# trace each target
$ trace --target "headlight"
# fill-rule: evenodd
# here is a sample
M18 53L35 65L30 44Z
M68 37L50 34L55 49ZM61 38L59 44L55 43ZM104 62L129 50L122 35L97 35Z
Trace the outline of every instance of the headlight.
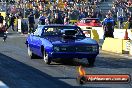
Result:
M98 51L98 46L92 46L93 50L94 51Z
M54 49L55 52L59 52L60 51L59 47L55 46Z

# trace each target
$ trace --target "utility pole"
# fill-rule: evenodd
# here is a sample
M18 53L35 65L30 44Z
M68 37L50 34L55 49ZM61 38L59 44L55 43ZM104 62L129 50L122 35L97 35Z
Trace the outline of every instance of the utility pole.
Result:
M5 1L6 5L6 14L7 14L8 2L8 0Z
M24 14L24 19L25 17L25 0L23 0L23 4Z

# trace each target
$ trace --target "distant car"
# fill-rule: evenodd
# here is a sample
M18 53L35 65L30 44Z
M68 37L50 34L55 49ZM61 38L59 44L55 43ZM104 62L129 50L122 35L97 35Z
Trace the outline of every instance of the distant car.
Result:
M98 43L94 40L90 38L86 38L85 35L81 29L77 26L67 25L52 24L50 25L39 25L35 32L27 37L26 42L28 49L28 55L33 59L36 55L41 57L43 58L45 63L48 64L50 64L53 59L58 58L64 58L68 59L79 58L77 59L87 58L89 65L93 65L95 61L96 56L99 54L99 47Z
M78 26L86 26L97 27L101 27L102 25L100 21L99 22L99 18L83 18L78 22L75 24Z

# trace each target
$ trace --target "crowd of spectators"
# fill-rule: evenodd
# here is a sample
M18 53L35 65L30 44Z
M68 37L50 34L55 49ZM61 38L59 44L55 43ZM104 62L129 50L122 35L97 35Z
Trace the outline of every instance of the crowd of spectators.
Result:
M44 14L50 18L50 17L54 17L56 13L59 14L60 17L64 18L66 16L71 20L80 20L82 18L91 17L95 18L97 17L101 19L101 21L104 17L104 15L102 11L98 8L100 3L101 2L106 1L108 0L62 0L63 4L63 5L62 7L62 3L57 2L60 0L43 0L43 2L34 2L38 0L17 0L17 2L14 2L8 3L8 5L6 9L4 8L4 10L6 10L7 14L11 13L16 15L15 16L23 18L27 18L31 11L32 12L33 12L35 16L35 18L39 18L40 14L44 13ZM3 7L5 7L5 3L2 5L4 5ZM23 2L24 1L26 2Z
M112 14L116 21L118 14L117 16L117 12L121 12L120 13L127 21L126 17L127 18L131 15L132 9L132 0L115 0L113 3L113 5L110 11L108 12L112 13Z
M48 18L52 20L56 13L57 13L62 20L64 17L68 17L71 20L81 20L79 19L89 17L94 18L100 18L100 20L103 20L105 16L105 13L102 12L100 8L99 10L99 6L101 2L107 1L109 0L62 0L62 2L61 3L57 2L60 0L50 0L50 2L46 0L43 1L45 2L38 2L26 0L18 0L18 2L12 3L9 5L8 5L7 13L11 13L16 14L16 16L23 18L27 18L30 12L33 12L35 16L35 18L39 18L40 14L44 14L49 17ZM127 17L126 18L131 14L132 8L132 0L115 0L111 9L109 12L112 13L113 17L116 19L117 17L117 13L119 10L123 10L123 16ZM15 11L14 9L15 7ZM24 1L26 2L23 2Z
M80 20L81 18L90 17L94 17L92 18L99 17L101 20L103 17L102 11L98 8L98 6L102 0L88 0L86 3L86 0L62 0L63 2L63 4L58 2L58 0L51 0L47 2L46 1L44 2L37 2L33 1L33 2L26 0L25 2L22 1L24 0L21 0L13 4L9 5L9 8L7 10L8 13L12 13L17 15L18 16L22 18L27 17L28 17L29 13L32 12L34 13L35 17L35 18L39 18L40 14L44 13L47 16L51 19L54 19L51 17L54 17L56 13L60 16L58 17L64 18L66 16L71 20ZM11 6L12 7L14 7L16 11L12 10ZM25 4L23 4L24 2Z

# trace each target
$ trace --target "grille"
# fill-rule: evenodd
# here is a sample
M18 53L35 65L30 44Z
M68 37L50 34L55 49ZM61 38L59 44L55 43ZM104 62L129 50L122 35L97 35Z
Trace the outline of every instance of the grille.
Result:
M60 52L92 52L93 50L92 46L61 46L60 48L59 46Z

